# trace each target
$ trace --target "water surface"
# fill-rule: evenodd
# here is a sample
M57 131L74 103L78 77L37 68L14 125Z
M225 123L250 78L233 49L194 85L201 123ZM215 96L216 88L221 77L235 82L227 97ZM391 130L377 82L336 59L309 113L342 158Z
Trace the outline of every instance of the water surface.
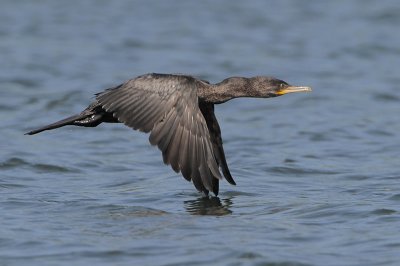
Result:
M253 1L249 2L217 1L43 1L1 1L0 18L0 265L368 265L396 265L400 259L400 136L400 93L399 89L400 35L400 11L397 1ZM310 94L294 94L272 99L236 99L215 108L221 126L227 159L238 186L222 182L219 198L202 198L192 185L163 164L159 151L148 143L148 136L119 125L102 125L95 129L69 127L35 136L24 136L23 132L81 111L93 98L93 94L135 76L149 72L188 73L215 82L231 76L273 75L295 85L310 85L315 90Z

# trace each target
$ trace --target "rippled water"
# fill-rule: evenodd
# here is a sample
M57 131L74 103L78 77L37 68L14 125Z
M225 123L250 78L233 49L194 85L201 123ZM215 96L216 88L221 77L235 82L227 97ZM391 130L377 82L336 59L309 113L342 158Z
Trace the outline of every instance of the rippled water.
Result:
M4 1L0 4L0 265L343 265L397 265L400 260L400 92L399 88L400 36L400 9L397 1L140 1ZM93 98L93 94L130 78L147 72L186 73L217 82L229 76L273 75L296 85L310 85L315 90L310 94L290 95L272 99L237 99L215 108L221 125L228 163L238 185L234 187L223 181L219 198L202 198L191 184L162 164L160 152L148 144L147 136L119 125L102 125L97 128L65 128L35 136L23 136L27 130L81 111Z

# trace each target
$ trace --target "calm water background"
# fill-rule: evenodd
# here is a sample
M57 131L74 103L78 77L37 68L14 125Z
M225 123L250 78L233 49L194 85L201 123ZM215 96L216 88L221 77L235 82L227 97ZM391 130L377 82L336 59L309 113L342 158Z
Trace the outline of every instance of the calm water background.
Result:
M0 265L339 265L399 265L400 257L400 6L397 0L367 1L121 1L13 1L1 0L0 13ZM223 181L219 198L203 199L193 186L162 163L159 151L148 144L148 136L119 125L102 125L95 129L69 127L35 136L23 136L27 130L81 111L93 98L93 94L130 78L147 72L186 73L217 82L229 76L273 75L297 85L309 85L315 89L311 94L294 94L272 99L238 99L216 107L216 113L221 125L228 162L238 185L234 187Z

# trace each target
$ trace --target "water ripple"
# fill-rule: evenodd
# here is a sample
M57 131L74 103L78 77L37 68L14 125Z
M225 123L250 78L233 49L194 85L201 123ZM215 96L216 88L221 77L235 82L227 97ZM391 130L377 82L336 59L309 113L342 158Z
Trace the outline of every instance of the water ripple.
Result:
M59 173L80 172L80 170L76 169L68 168L56 165L51 164L35 163L31 163L24 160L23 159L14 157L14 158L7 159L6 161L0 163L0 169L6 170L11 169L18 169L22 167L26 167L27 166L38 172Z
M104 213L107 213L107 216L114 218L112 219L117 219L133 217L147 217L164 215L168 214L168 212L161 210L140 206L133 206L111 205L96 205L94 206L88 206L86 209L89 211L96 211L98 210Z
M376 215L391 215L397 213L397 211L396 210L388 209L375 209L377 210L373 210L371 213L371 214Z
M333 171L317 169L313 169L301 167L297 167L279 166L275 166L271 167L268 167L266 171L277 174L281 174L288 175L286 174L297 175L333 175L341 173L342 172L337 171Z
M396 194L392 196L388 199L396 201L400 201L400 194Z
M375 99L384 102L398 102L400 101L400 97L392 93L391 94L387 93L375 93L373 97Z

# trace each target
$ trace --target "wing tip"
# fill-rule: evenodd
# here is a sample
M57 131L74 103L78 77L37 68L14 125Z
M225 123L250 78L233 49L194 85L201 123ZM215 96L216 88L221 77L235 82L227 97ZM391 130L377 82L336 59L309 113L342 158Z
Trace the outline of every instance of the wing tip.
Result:
M223 174L228 183L230 183L232 185L236 185L236 183L233 178L228 169L225 170L225 172L223 168Z

